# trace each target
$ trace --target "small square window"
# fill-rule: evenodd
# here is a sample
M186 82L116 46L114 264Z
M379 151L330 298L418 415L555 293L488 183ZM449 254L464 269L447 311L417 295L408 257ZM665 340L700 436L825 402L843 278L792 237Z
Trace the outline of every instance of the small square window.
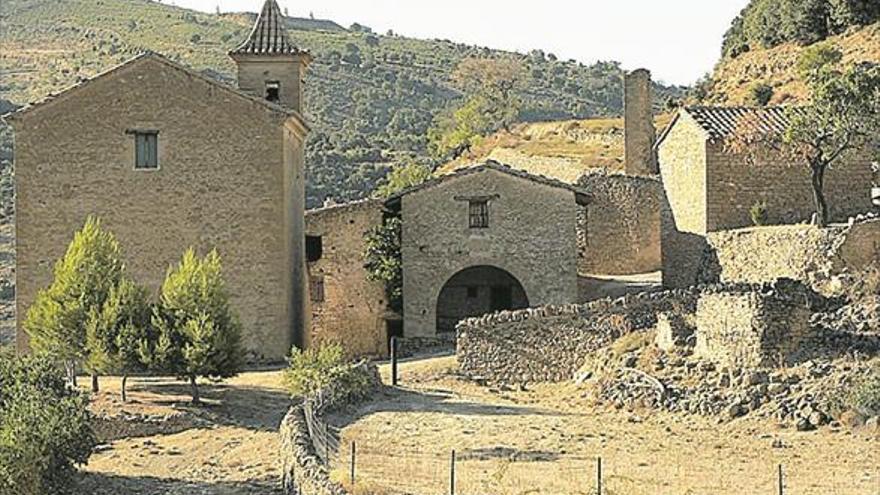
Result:
M158 132L152 131L134 132L135 138L135 169L158 169Z
M266 100L270 102L277 103L280 99L280 83L277 81L267 81L266 84Z
M489 228L489 217L488 200L471 200L469 203L469 228Z
M322 236L315 236L307 235L305 242L307 262L314 262L319 261L322 257L323 252L322 241Z

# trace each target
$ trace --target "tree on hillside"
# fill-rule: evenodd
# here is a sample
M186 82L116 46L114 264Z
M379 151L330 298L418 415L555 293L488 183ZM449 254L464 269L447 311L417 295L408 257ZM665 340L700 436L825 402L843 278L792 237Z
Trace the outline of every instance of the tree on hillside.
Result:
M127 402L126 387L128 374L147 371L146 363L151 363L156 341L151 324L151 315L152 309L147 300L147 291L127 278L122 280L118 286L111 289L108 299L100 310L96 310L89 320L86 332L87 362L88 367L102 373L117 373L122 375L121 391L122 401Z
M840 60L836 55L809 50L801 65L803 77L807 80L811 90L811 101L807 106L787 108L788 128L782 133L768 132L758 120L742 119L740 137L730 144L734 150L760 156L766 152L780 153L793 163L803 165L809 170L818 224L825 226L829 220L828 204L824 194L825 173L847 155L854 152L877 152L877 140L880 135L880 65L867 63L860 64L841 71L830 60Z
M23 326L30 339L31 348L37 353L47 355L65 366L71 383L75 383L76 368L87 358L86 333L90 319L101 311L111 292L120 282L124 269L120 248L114 235L102 229L99 219L90 216L80 231L76 233L64 256L55 264L52 283L47 288L40 291L27 313ZM92 374L92 391L97 391L97 370L88 369Z
M375 191L375 196L381 198L387 198L404 189L423 183L431 177L431 171L428 167L420 165L414 162L410 162L405 164L393 167L386 177L384 181Z
M518 117L523 104L517 95L524 83L527 73L521 62L511 59L467 58L460 62L449 79L463 92L471 95L456 108L438 115L429 131L429 141L436 156L458 158L483 137L499 129L507 129Z
M235 376L242 366L243 356L240 325L229 304L229 298L222 275L220 255L214 249L203 258L198 258L191 247L183 256L178 266L169 270L161 288L159 300L152 319L158 334L154 363L161 370L188 380L191 386L193 404L201 403L196 378L220 379Z

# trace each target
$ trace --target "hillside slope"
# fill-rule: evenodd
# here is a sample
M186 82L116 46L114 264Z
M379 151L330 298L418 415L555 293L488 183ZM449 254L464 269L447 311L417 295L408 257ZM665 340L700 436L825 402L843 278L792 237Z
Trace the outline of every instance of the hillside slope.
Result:
M806 87L797 75L796 66L800 54L806 47L794 42L789 42L771 48L753 49L735 57L724 57L715 68L708 93L704 101L711 104L741 105L749 103L749 93L751 85L755 83L767 83L775 89L771 104L781 104L802 102L806 97ZM845 33L827 38L824 42L834 46L844 54L844 63L871 62L880 63L880 22L860 28L851 28Z
M338 29L338 25L289 20L290 31L292 40L316 56L306 83L307 115L315 130L308 145L309 186L307 194L310 206L317 204L328 194L340 199L356 198L369 192L391 163L414 159L424 161L427 154L426 132L435 114L464 96L448 79L459 61L469 57L514 57L521 60L528 74L521 120L550 120L619 114L621 109L621 69L615 62L600 62L590 66L558 60L537 50L525 56L440 40L421 40ZM254 17L250 14L205 14L145 0L3 0L0 4L0 98L19 105L33 101L119 63L146 49L154 50L232 84L233 65L225 53L246 36ZM658 88L658 100L681 93L676 89Z

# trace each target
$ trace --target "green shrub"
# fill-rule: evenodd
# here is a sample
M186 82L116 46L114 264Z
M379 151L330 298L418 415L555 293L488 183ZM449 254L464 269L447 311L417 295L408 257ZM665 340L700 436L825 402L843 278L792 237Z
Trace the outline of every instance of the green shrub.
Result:
M868 417L880 415L880 364L876 364L872 369L871 373L862 381L855 386L851 393L847 402L850 408Z
M389 308L398 312L402 311L402 284L403 280L401 256L401 236L402 224L399 218L393 217L387 219L380 225L374 227L365 234L365 241L364 266L369 280L383 283Z
M762 82L756 82L750 86L749 93L749 98L752 105L763 107L767 106L770 102L774 94L774 90L773 87L766 83Z
M331 397L324 397L331 403L341 399L360 399L367 395L371 387L372 381L369 374L364 367L355 365L345 357L342 347L337 344L329 344L318 348L302 351L296 347L292 348L289 359L289 365L284 374L284 382L291 395L297 397L304 397L315 393L333 384Z
M75 466L86 462L96 442L90 423L90 414L87 408L87 398L73 389L67 387L63 373L53 362L45 358L0 356L0 495L34 495L71 493Z
M762 226L768 224L768 214L766 202L760 201L755 203L751 206L749 211L752 223L756 226Z

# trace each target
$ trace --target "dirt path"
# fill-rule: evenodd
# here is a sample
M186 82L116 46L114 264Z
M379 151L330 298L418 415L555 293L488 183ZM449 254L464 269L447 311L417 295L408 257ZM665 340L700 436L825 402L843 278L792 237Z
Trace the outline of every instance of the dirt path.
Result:
M278 441L277 428L290 403L287 394L281 389L280 372L253 372L217 385L204 384L202 392L206 406L194 408L188 405L188 387L178 381L153 379L132 383L129 395L133 402L123 405L117 398L119 380L114 378L102 379L102 393L94 399L92 407L99 414L144 414L155 417L185 413L197 420L194 426L181 432L115 440L92 456L84 471L80 493L94 495L128 494L147 495L161 494L178 495L202 494L219 495L267 495L279 493Z
M744 418L724 425L703 417L685 417L647 411L631 412L592 407L573 385L542 386L528 391L490 391L454 377L454 357L407 363L400 370L405 385L364 406L351 415L333 418L341 424L352 423L343 430L344 451L336 470L338 480L349 482L348 444L357 441L357 484L364 492L433 494L448 493L451 450L456 450L456 493L501 495L533 493L562 494L594 493L597 457L603 457L603 493L635 495L642 494L777 494L778 465L782 463L787 494L880 495L880 442L875 434L829 429L807 434Z

